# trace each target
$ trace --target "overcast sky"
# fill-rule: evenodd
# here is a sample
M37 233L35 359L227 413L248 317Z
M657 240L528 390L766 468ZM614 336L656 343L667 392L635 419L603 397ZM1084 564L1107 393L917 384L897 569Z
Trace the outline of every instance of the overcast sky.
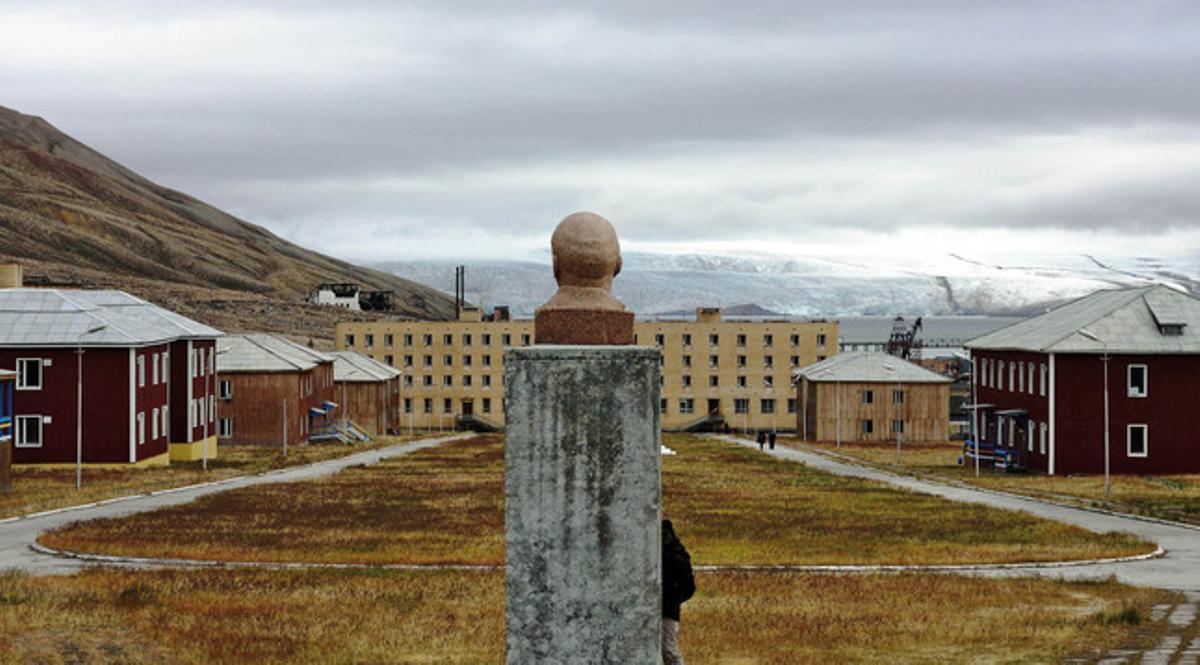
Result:
M1189 1L972 2L628 1L595 2L182 2L0 1L0 104L38 116L139 172L316 249L358 260L424 256L518 256L545 248L552 225L572 210L589 209L609 217L629 248L768 250L794 253L927 252L1094 252L1104 254L1197 254L1200 247L1200 3Z

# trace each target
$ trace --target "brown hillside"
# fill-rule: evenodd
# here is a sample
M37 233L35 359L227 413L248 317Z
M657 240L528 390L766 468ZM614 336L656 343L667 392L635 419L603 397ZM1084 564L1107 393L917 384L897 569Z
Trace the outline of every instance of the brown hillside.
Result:
M453 300L441 292L385 273L363 268L302 248L187 195L155 184L57 130L44 120L0 107L0 255L24 263L30 283L88 287L118 287L177 309L196 319L231 330L267 329L324 339L332 335L332 321L348 314L300 304L300 299L319 282L355 282L368 288L395 290L398 311L392 315L447 318L453 314Z

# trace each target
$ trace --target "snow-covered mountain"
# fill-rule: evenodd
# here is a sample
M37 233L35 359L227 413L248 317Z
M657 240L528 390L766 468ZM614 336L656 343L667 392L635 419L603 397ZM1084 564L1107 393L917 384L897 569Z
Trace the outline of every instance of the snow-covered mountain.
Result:
M615 295L640 316L707 306L729 306L753 303L767 310L798 316L835 316L901 314L962 314L1023 315L1043 311L1046 307L1099 289L1162 282L1200 296L1200 254L1181 259L1095 257L1088 255L989 258L958 254L923 257L799 257L757 253L725 253L721 254L625 252L623 271L614 284ZM411 260L382 263L374 267L447 291L453 291L454 264L467 265L468 299L486 308L508 304L515 316L527 317L556 290L548 259L544 262L509 260Z

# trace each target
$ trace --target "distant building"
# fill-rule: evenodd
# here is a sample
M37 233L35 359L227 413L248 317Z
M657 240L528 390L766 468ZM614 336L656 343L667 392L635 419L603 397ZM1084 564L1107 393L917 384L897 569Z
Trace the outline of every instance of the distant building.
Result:
M351 283L326 283L320 285L310 293L308 300L309 304L334 306L355 311L360 311L359 286Z
M1099 291L1040 315L975 339L968 344L974 363L973 384L976 394L977 425L981 442L1014 450L1028 467L1051 474L1098 473L1104 470L1104 372L1107 365L1111 472L1125 474L1200 473L1200 458L1196 446L1196 397L1200 392L1200 300L1161 285L1137 288Z
M334 358L334 395L341 410L341 416L351 421L373 437L385 435L391 431L399 430L403 424L400 411L401 371L355 352L341 351L331 354Z
M881 442L894 440L899 436L901 441L930 442L946 441L949 435L949 408L951 380L908 361L880 352L852 352L839 354L831 358L799 369L795 372L797 397L803 407L797 415L797 431L808 440L855 442Z
M276 335L261 333L247 333L224 337L220 340L217 353L218 399L218 435L222 442L238 444L282 445L286 439L290 446L306 442L310 436L332 422L337 405L334 401L334 358Z
M0 366L16 368L17 376L13 405L14 462L18 464L64 464L76 461L77 408L82 410L83 462L89 464L160 464L197 458L207 445L210 456L216 456L213 355L219 331L120 291L67 291L32 289L0 289Z
M789 430L795 423L796 404L790 382L792 370L836 353L838 322L777 319L725 319L718 308L701 308L694 317L665 317L635 322L636 343L663 349L663 383L660 402L664 430L688 430L724 428ZM458 321L341 322L337 325L336 346L339 350L352 350L403 370L403 419L418 428L454 428L461 423L503 427L503 355L506 348L532 344L533 321L507 319L507 308L498 308L488 321L477 308L463 307Z

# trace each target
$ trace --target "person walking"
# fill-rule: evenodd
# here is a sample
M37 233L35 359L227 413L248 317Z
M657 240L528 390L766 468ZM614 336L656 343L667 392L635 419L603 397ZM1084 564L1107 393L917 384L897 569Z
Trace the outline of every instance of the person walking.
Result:
M766 441L766 433L760 430L757 434L757 442L761 452L764 448L764 445Z
M684 665L679 645L681 605L693 596L695 589L695 582L689 553L677 536L669 519L663 519L662 524L662 571L663 591L662 606L663 610L662 631L662 658L664 665Z
M777 438L777 432L773 430L769 433L769 449L774 451L775 447Z

